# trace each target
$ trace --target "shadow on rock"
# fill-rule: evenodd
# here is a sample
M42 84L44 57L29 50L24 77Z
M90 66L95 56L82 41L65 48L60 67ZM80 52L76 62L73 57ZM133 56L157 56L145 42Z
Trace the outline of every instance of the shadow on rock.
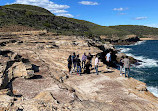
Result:
M40 75L35 75L32 77L28 79L39 79L44 78Z
M106 72L102 72L105 73L113 73L115 71L104 71Z
M35 72L39 72L39 67L41 67L33 64L32 63L32 68L34 71Z

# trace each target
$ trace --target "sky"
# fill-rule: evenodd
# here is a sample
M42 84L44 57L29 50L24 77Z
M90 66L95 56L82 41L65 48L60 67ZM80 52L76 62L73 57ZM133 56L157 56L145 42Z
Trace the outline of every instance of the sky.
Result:
M143 25L153 27L157 27L158 29L158 0L0 0L0 6L2 6L8 4L23 4L34 5L42 7L48 10L54 14L58 16L63 16L77 19L89 21L95 23L99 25L105 26L124 25Z

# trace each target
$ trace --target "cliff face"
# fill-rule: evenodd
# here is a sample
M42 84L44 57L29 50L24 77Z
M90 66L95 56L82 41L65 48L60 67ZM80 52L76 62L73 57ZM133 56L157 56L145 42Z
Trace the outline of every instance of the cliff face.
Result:
M85 51L88 55L89 52L94 55L103 52L98 47L103 44L85 38L72 36L56 36L49 34L45 34L44 36L36 35L25 35L7 36L3 35L0 39L1 48L0 61L1 65L0 69L1 73L0 84L6 83L5 87L1 87L0 94L0 110L4 111L6 110L15 111L19 110L28 111L52 111L56 110L69 111L69 110L74 111L82 110L87 111L129 111L127 110L136 111L158 111L158 98L154 97L146 88L145 84L132 78L128 79L119 75L119 71L111 68L112 71L108 72L106 68L106 65L100 62L99 67L99 75L95 75L94 64L94 57L92 61L93 67L90 74L84 74L81 76L75 74L77 73L68 74L67 67L67 60L68 56L74 52L75 52L81 56ZM2 82L5 75L7 78L11 78L6 82ZM104 49L113 48L109 45L104 45ZM11 64L7 64L10 60Z

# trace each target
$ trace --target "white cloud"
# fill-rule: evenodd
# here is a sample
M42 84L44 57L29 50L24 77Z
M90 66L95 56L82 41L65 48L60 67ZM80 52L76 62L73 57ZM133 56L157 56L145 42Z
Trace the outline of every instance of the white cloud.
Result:
M118 13L118 15L126 15L128 13Z
M81 3L79 4L86 5L98 5L98 2L86 1L82 1L78 3Z
M117 11L121 11L128 10L128 8L115 8L112 10Z
M17 0L13 3L20 4L25 4L38 6L44 8L57 15L62 15L60 14L65 15L66 15L66 17L68 17L67 15L69 15L70 18L71 17L73 17L73 15L69 14L68 11L65 10L71 7L67 5L65 5L55 4L55 3L49 0Z
M69 11L63 10L53 9L51 12L59 14L60 13L67 13Z
M146 26L158 28L158 24L147 24Z
M61 14L57 14L57 16L61 16L73 18L74 16L70 14L65 14L67 13L63 14L65 13Z
M147 17L136 17L135 20L142 20L147 19Z

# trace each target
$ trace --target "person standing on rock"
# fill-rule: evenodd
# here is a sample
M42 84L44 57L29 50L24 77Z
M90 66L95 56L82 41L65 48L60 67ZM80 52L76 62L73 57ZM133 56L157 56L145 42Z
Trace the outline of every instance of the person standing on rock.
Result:
M85 68L86 59L87 59L86 53L84 53L82 57L82 68Z
M98 70L99 60L97 54L95 57L95 67L96 73L98 76Z
M90 70L91 64L89 58L86 62L85 67L85 73L90 74Z
M130 64L128 56L125 56L127 57L122 60L122 61L124 65L125 71L125 77L129 77L128 78L130 77ZM128 76L126 76L126 75L127 75Z
M79 59L79 55L77 55L76 63L77 65L77 76L79 73L81 77L81 60Z
M92 56L90 52L87 57L88 60L90 60L91 68L92 66L92 62L93 54Z
M69 73L71 74L72 62L72 58L70 54L68 60L67 58L68 64Z
M112 71L108 68L110 67L111 59L111 52L110 52L106 54L105 59L106 57L107 66L107 70L110 71Z
M123 68L124 64L123 61L124 57L122 56L120 60L120 74L122 77Z
M76 55L74 51L73 53L72 57L73 69L74 73L75 72L76 64Z

